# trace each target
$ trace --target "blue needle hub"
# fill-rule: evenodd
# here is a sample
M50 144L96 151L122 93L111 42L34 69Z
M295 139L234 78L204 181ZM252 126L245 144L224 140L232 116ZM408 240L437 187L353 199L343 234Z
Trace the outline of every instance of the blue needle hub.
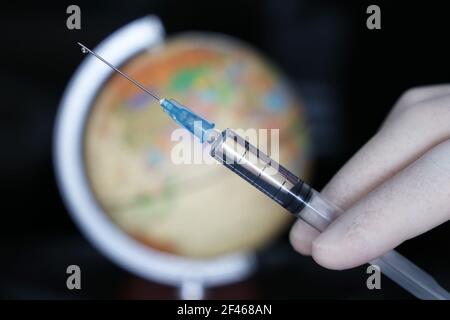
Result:
M165 112L174 120L181 126L186 129L203 142L206 140L208 131L214 128L215 125L198 115L191 111L191 110L172 99L161 99L160 104Z

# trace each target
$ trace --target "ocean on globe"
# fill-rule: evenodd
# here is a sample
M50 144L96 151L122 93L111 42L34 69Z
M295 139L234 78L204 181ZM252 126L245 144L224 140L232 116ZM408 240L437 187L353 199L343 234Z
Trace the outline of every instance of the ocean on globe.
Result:
M107 215L122 230L136 240L158 250L180 256L207 258L243 250L254 250L262 247L286 229L292 218L284 209L222 165L200 164L175 164L170 156L177 141L172 141L171 136L178 125L165 114L154 99L117 74L113 74L100 91L91 108L85 131L84 156L87 174L93 193ZM279 129L279 162L301 177L309 177L309 138L304 108L278 70L253 49L231 38L215 34L190 33L176 36L130 59L121 68L137 80L163 97L173 98L189 107L196 113L213 122L221 129L268 129Z

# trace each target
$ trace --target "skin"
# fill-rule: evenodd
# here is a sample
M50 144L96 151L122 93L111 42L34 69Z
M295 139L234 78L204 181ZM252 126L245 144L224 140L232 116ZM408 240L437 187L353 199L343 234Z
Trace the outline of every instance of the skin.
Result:
M301 220L296 221L290 232L290 241L295 250L305 255L312 255L315 261L326 268L338 270L356 267L378 257L407 240L426 232L450 219L450 85L438 85L410 89L400 97L380 129L340 170L322 191L322 195L343 209L344 213L339 217L321 234Z

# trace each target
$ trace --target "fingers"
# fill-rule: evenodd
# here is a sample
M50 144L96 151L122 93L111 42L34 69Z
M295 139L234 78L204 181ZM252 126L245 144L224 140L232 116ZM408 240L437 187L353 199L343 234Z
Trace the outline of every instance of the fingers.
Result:
M432 147L450 137L450 84L409 89L399 100L379 132L341 169L324 189L321 194L344 210L382 183L410 164ZM298 220L291 231L290 236L291 243L298 252L307 255L311 254L312 246L311 242L320 234L303 221Z
M423 103L429 100L440 98L450 95L450 84L442 84L440 85L434 85L412 88L406 91L398 100L396 104L386 119L384 123L385 124L391 121L410 107L418 103Z
M429 149L450 137L450 95L439 98L420 102L410 107L381 129L334 177L322 192L326 197L337 205L345 209L383 182L424 154Z
M302 220L298 219L293 226L290 232L290 242L296 251L304 255L311 255L312 249L312 242L320 233L315 229Z
M402 171L351 206L348 210L312 242L312 255L319 264L331 269L341 269L350 268L367 262L383 254L406 240L425 232L449 219L450 213L450 140L433 148L407 168Z

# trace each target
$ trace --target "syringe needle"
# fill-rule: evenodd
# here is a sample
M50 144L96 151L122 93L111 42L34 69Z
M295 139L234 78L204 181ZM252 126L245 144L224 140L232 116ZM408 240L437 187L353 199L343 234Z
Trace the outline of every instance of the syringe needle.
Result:
M159 96L153 93L144 87L144 86L124 72L123 72L110 63L93 51L86 47L86 46L79 42L76 43L81 46L83 54L84 53L89 53L96 57L115 71L117 72L134 84L160 102L161 98Z
M195 136L199 138L202 142L206 140L208 136L207 131L214 128L214 123L212 123L199 116L189 109L172 99L162 99L155 94L146 89L144 86L117 68L97 54L79 42L78 43L82 49L82 53L89 53L96 57L117 72L157 100L165 112L180 125L189 131ZM199 123L199 131L194 127Z

